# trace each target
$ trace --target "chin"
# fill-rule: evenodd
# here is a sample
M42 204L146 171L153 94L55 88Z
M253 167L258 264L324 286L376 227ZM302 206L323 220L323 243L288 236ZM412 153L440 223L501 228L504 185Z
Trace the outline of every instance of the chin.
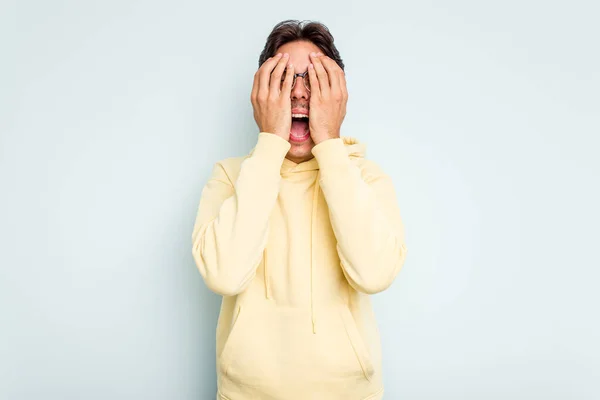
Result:
M309 137L308 139L301 143L298 143L291 140L288 141L291 145L290 151L297 153L308 152L306 151L311 152L310 151L314 145L313 139Z
M313 157L312 152L312 148L314 147L314 143L310 137L309 139L301 143L296 143L290 140L291 147L288 154L293 157L299 159L303 159L307 160Z

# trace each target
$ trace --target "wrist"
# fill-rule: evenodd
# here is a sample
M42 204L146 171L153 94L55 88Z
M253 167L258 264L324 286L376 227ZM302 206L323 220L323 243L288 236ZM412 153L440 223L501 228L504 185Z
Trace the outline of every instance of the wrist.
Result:
M316 145L323 142L327 140L338 138L340 137L339 133L337 134L332 134L326 133L322 134L316 133L314 134L310 133L313 137L313 141Z

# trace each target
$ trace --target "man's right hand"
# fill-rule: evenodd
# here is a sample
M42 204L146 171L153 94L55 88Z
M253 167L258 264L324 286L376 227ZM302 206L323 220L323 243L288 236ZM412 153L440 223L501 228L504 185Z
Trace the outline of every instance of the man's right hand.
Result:
M283 86L281 84L282 75L290 57L286 54L282 55L277 55L266 60L254 75L254 81L251 96L251 100L254 111L254 118L261 132L267 132L275 134L289 142L291 126L291 101L290 99L292 80L294 73L293 65L288 65Z

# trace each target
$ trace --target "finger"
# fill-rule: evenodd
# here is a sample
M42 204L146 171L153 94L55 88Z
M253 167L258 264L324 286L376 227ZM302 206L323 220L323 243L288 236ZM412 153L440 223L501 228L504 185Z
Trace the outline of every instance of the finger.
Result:
M287 65L285 79L281 90L281 94L282 98L290 100L292 82L294 73L294 67L291 63Z
M288 61L289 57L288 53L284 53L280 58L273 71L270 77L270 89L273 94L279 94L280 92L282 75Z
M251 92L251 101L253 105L257 99L258 90L259 86L259 71L258 71L254 74L253 85Z
M336 62L330 58L326 56L321 56L320 59L321 62L327 72L329 79L330 88L332 93L341 93L340 84L339 74L341 70Z
M271 58L264 62L260 69L258 97L263 98L268 98L270 77L271 73L281 57L281 53Z
M345 77L345 71L340 68L341 71L339 75L340 83L340 88L345 99L349 98L348 97L347 84Z
M311 63L309 66L308 71L310 83L311 91L311 100L315 95L315 98L319 98L321 95L321 91L320 86L314 67L315 66Z
M319 57L320 56L313 56L312 62L313 62L315 72L319 82L321 96L326 97L329 95L330 91L329 79L327 75L327 71L325 70Z

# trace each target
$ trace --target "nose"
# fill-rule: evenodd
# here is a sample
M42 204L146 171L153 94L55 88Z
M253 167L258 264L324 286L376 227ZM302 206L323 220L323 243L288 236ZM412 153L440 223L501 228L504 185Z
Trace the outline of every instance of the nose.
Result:
M291 98L294 99L309 99L310 97L310 93L306 88L303 81L302 81L304 78L300 76L296 76L296 81L291 91Z

